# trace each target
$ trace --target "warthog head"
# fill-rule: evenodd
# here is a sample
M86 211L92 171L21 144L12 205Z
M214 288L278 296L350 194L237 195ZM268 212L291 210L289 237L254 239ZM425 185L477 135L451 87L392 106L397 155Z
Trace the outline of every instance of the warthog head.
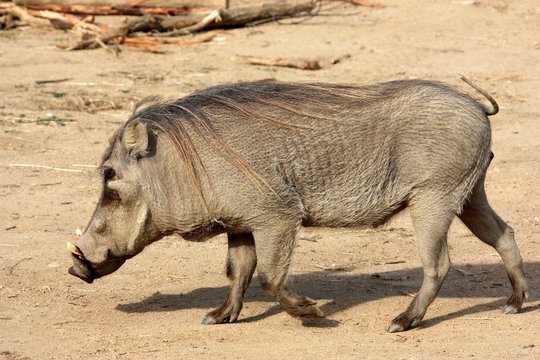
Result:
M136 111L111 139L111 143L103 158L101 169L103 180L102 194L90 223L75 244L68 243L68 249L72 255L74 265L69 269L70 273L90 283L96 278L112 273L128 259L142 251L144 247L166 235L176 233L188 240L199 241L223 232L223 228L210 213L203 191L200 176L205 170L195 146L193 137L219 152L217 145L212 143L211 138L224 149L222 156L244 172L250 174L250 167L242 163L238 155L228 148L212 127L207 116L188 102L160 102L150 98L151 104L143 103L144 107Z
M136 120L128 123L122 128L106 154L102 165L103 187L102 194L91 221L75 245L68 242L68 249L72 254L74 265L69 269L70 273L90 283L96 278L112 273L116 270L128 259L139 253L147 245L162 236L155 226L150 209L150 200L143 189L142 170L138 163L139 158L148 156L151 148L149 143L150 139L146 124Z

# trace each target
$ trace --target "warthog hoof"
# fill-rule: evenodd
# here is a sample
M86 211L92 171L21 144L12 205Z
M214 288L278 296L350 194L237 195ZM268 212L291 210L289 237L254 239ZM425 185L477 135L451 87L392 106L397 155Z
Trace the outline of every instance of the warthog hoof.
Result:
M504 306L501 311L506 314L515 314L519 312L521 310L511 305L508 304Z
M392 333L401 332L405 330L401 325L397 324L393 324L386 330L390 333Z
M236 322L236 318L235 318L231 320L231 317L229 316L225 318L221 321L219 321L213 317L209 315L208 315L202 320L201 324L205 325L209 325L227 323L231 323Z
M407 313L403 313L397 317L393 320L392 319L392 323L387 330L390 333L401 332L417 326L421 323L422 317L408 318Z
M207 316L202 320L201 324L206 325L216 324L216 320L213 318L209 316Z

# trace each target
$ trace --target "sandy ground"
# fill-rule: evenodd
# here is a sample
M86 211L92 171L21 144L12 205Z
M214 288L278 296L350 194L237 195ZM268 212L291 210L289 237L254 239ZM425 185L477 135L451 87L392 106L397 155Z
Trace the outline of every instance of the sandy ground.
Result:
M287 21L227 31L208 43L189 46L165 46L166 54L156 55L125 47L118 58L102 49L78 52L64 52L55 45L74 42L78 35L60 31L21 28L0 34L0 359L207 359L211 358L326 359L429 359L433 358L540 359L540 117L539 94L540 9L538 1L482 0L468 6L466 1L427 0L411 2L381 0L387 7L380 9L359 8L341 3L326 4L319 15L297 25ZM423 280L412 228L407 213L378 230L302 229L290 280L292 289L316 299L328 316L324 319L305 321L290 318L254 281L247 293L239 323L215 326L200 325L206 312L222 303L229 283L224 275L225 239L221 236L204 243L188 243L175 236L156 242L113 274L88 285L66 273L71 261L64 245L78 227L84 228L91 216L100 191L94 168L114 130L126 120L134 103L146 96L179 97L208 86L230 82L265 79L364 83L407 78L426 78L444 81L468 91L458 76L463 73L490 92L501 104L501 112L492 118L494 159L488 173L487 192L494 209L514 228L532 293L520 315L504 315L499 310L512 291L499 256L478 240L456 219L448 236L453 266L441 291L418 328L394 335L384 331L391 319L405 309ZM237 55L330 60L339 57L341 62L318 71L253 66L230 60ZM38 85L35 80L70 78L66 82ZM49 167L21 167L12 164L40 165Z

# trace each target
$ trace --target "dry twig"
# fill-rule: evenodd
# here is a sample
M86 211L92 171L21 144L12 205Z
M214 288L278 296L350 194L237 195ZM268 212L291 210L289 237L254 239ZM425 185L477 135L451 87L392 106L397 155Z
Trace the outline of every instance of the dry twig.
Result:
M58 83L68 81L72 79L70 78L62 78L64 79L59 79L41 80L37 80L34 82L38 85L52 83Z
M272 66L285 67L296 68L304 70L318 70L322 68L318 61L314 60L296 59L285 59L281 58L269 59L247 56L239 56L232 59L235 60L243 60L251 64L255 65Z
M29 10L28 12L33 16L50 20L53 25L58 28L63 29L82 29L91 31L96 32L104 32L108 30L108 26L101 26L93 24L94 18L92 15L81 18L77 16L69 14L63 14L52 11L44 10Z
M213 34L209 36L204 38L191 40L187 40L164 38L156 37L158 38L126 38L118 37L114 39L117 44L119 44L142 49L154 53L164 53L164 51L155 45L171 44L180 45L188 45L197 44L210 41L217 35Z
M220 14L220 10L214 10L199 22L191 26L185 27L184 28L168 32L162 33L161 36L167 37L171 37L190 34L202 30L210 24L215 22L218 23L222 21Z
M58 171L69 172L73 172L78 173L83 171L79 169L70 169L53 167L45 165L31 164L8 164L9 167L27 167L40 168Z
M13 272L14 268L22 262L25 261L31 260L33 258L31 257L27 257L29 258L24 258L17 261L14 265L10 267L9 272L10 275L16 276Z
M334 264L333 263L330 267L322 265L316 265L314 266L325 271L344 272L350 271L354 269L354 267L353 266L349 266Z
M386 6L380 3L373 3L369 1L365 0L344 0L347 2L357 5L367 7L376 7L381 8Z
M477 274L471 273L459 268L456 268L456 270L464 275L469 276L477 276Z

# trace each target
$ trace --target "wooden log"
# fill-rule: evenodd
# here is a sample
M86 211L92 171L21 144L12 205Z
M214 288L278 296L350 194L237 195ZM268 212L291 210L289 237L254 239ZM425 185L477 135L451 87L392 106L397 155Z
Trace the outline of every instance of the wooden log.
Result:
M277 18L290 16L304 12L308 12L314 9L316 4L316 1L308 1L301 3L286 3L280 2L268 3L255 6L231 8L232 9L221 9L220 14L222 21L218 24L214 25L214 27L233 27L247 24L256 21L269 18Z
M12 17L20 19L19 25L28 24L26 25L41 26L51 26L50 21L45 19L35 17L29 14L27 10L21 7L13 5L12 3L0 3L0 15L8 15Z
M113 42L114 44L114 39L120 37L125 37L127 29L123 27L121 28L113 29L108 32L104 34L98 34L83 36L83 39L74 44L70 45L65 45L59 44L58 47L69 51L87 49L93 49L103 47L109 42Z
M185 27L190 26L199 22L210 13L193 13L189 14L176 16L166 16L146 14L141 17L135 18L128 21L127 26L130 32L140 31L145 32L154 31L163 32Z
M226 6L225 0L145 0L137 5L143 7L180 8L184 7L193 8L205 8L214 9L221 8ZM101 6L122 7L126 5L131 1L128 0L14 0L15 4L20 6L41 5L54 5L71 6L75 5L94 6Z
M185 27L181 29L167 32L161 34L160 36L171 37L190 34L195 32L200 31L208 27L213 23L221 23L222 19L220 15L220 10L214 10L200 21L193 25Z
M41 5L31 4L26 6L27 9L36 10L45 10L63 13L85 15L135 15L139 16L146 13L160 15L175 15L193 12L208 12L212 9L202 8L191 8L183 7L179 8L137 7L132 7L96 6L74 5Z
M255 21L267 18L289 16L304 12L309 12L314 8L315 3L311 1L300 4L274 3L248 7L229 9L221 9L215 10L209 13L195 13L178 16L169 17L147 14L141 17L133 19L121 27L100 35L96 34L92 37L84 39L70 46L59 46L65 49L70 50L90 49L102 47L110 42L114 42L114 38L125 37L133 32L150 31L157 31L161 32L160 36L165 37L178 36L208 28L240 26ZM179 28L178 30L167 31L165 30Z
M105 26L99 26L91 23L94 21L94 17L90 15L84 18L80 18L74 15L70 14L63 14L51 11L45 10L28 10L29 14L33 16L50 20L56 28L69 29L73 28L78 29L83 29L95 32L105 32L110 29Z
M206 29L215 28L226 28L244 25L256 21L264 19L290 16L304 12L308 12L314 9L315 3L311 1L301 3L286 3L280 2L264 4L256 6L242 7L227 9L219 9L219 13L220 21L207 24L203 27ZM194 26L202 21L211 13L192 13L188 14L176 16L145 15L141 17L130 20L127 25L130 32L141 31L156 31L163 32L162 36L177 36L192 32L190 31L186 32L181 29L189 26Z

